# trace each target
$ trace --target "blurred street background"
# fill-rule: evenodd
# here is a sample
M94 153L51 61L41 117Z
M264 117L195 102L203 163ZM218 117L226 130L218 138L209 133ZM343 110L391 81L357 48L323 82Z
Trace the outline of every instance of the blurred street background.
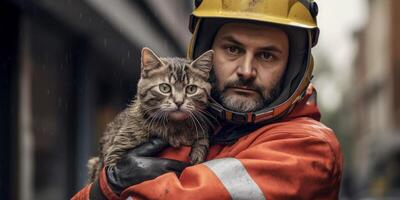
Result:
M86 184L87 174L86 163L90 156L97 155L98 139L108 122L129 103L135 92L140 69L140 49L146 45L162 56L186 56L186 49L191 36L187 28L193 0L0 0L0 200L43 200L68 199ZM322 110L322 121L335 131L340 141L345 159L345 172L342 182L341 199L400 199L400 0L317 0L320 9L318 20L321 31L319 43L313 50L316 61L313 83L318 91L318 102Z

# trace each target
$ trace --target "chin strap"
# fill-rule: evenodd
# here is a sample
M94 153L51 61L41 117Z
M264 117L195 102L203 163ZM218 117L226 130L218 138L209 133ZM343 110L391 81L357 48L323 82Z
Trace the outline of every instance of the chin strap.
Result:
M211 97L210 98L210 104L209 109L211 113L217 116L224 121L231 123L238 124L243 124L254 123L255 115L253 112L244 113L232 111L225 108L216 101Z
M278 118L283 115L275 116L273 115L274 113L274 109L269 110L265 111L250 112L244 113L232 111L222 107L219 103L214 103L214 102L210 104L210 106L209 111L213 114L217 116L222 120L226 122L238 125L242 125L259 124L259 123L264 124L272 121ZM284 115L288 112L284 112L283 114ZM292 109L288 109L289 112Z
M229 123L242 125L249 124L257 124L261 122L270 121L278 117L273 115L274 113L274 109L267 110L267 109L255 112L238 112L229 110L225 108L220 104L217 102L212 98L210 98L210 100L209 111L213 114L217 116L224 121Z

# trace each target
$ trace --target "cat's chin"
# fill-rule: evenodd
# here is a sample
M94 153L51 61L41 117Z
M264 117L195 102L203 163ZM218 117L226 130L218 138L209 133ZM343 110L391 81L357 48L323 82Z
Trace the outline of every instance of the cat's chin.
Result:
M169 116L169 119L176 121L181 121L186 120L189 116L190 115L185 112L181 111L172 111L174 112L170 112L168 118Z

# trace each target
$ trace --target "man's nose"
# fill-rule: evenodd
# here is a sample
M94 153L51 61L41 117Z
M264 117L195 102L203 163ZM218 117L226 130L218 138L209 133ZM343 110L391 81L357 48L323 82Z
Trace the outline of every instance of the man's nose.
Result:
M252 79L256 77L256 70L253 65L253 62L254 56L250 54L246 54L244 58L243 59L242 63L240 63L240 65L237 70L237 75L241 78L246 79L244 80Z

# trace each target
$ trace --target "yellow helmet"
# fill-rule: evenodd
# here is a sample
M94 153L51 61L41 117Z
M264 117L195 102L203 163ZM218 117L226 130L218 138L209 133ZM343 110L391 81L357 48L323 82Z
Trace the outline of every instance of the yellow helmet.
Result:
M221 105L213 99L210 106L212 111L220 117L225 120L236 123L256 123L272 121L281 117L290 112L297 102L302 99L309 84L312 77L313 65L313 60L310 49L318 43L319 30L317 24L316 17L318 13L318 5L312 0L195 0L195 8L190 18L189 29L193 34L191 42L188 51L188 58L194 59L202 53L211 48L214 37L220 27L225 23L241 21L241 22L266 24L267 23L271 26L276 26L282 29L287 33L289 40L289 61L283 82L283 88L279 97L267 107L259 111L247 113L240 113L229 110Z

